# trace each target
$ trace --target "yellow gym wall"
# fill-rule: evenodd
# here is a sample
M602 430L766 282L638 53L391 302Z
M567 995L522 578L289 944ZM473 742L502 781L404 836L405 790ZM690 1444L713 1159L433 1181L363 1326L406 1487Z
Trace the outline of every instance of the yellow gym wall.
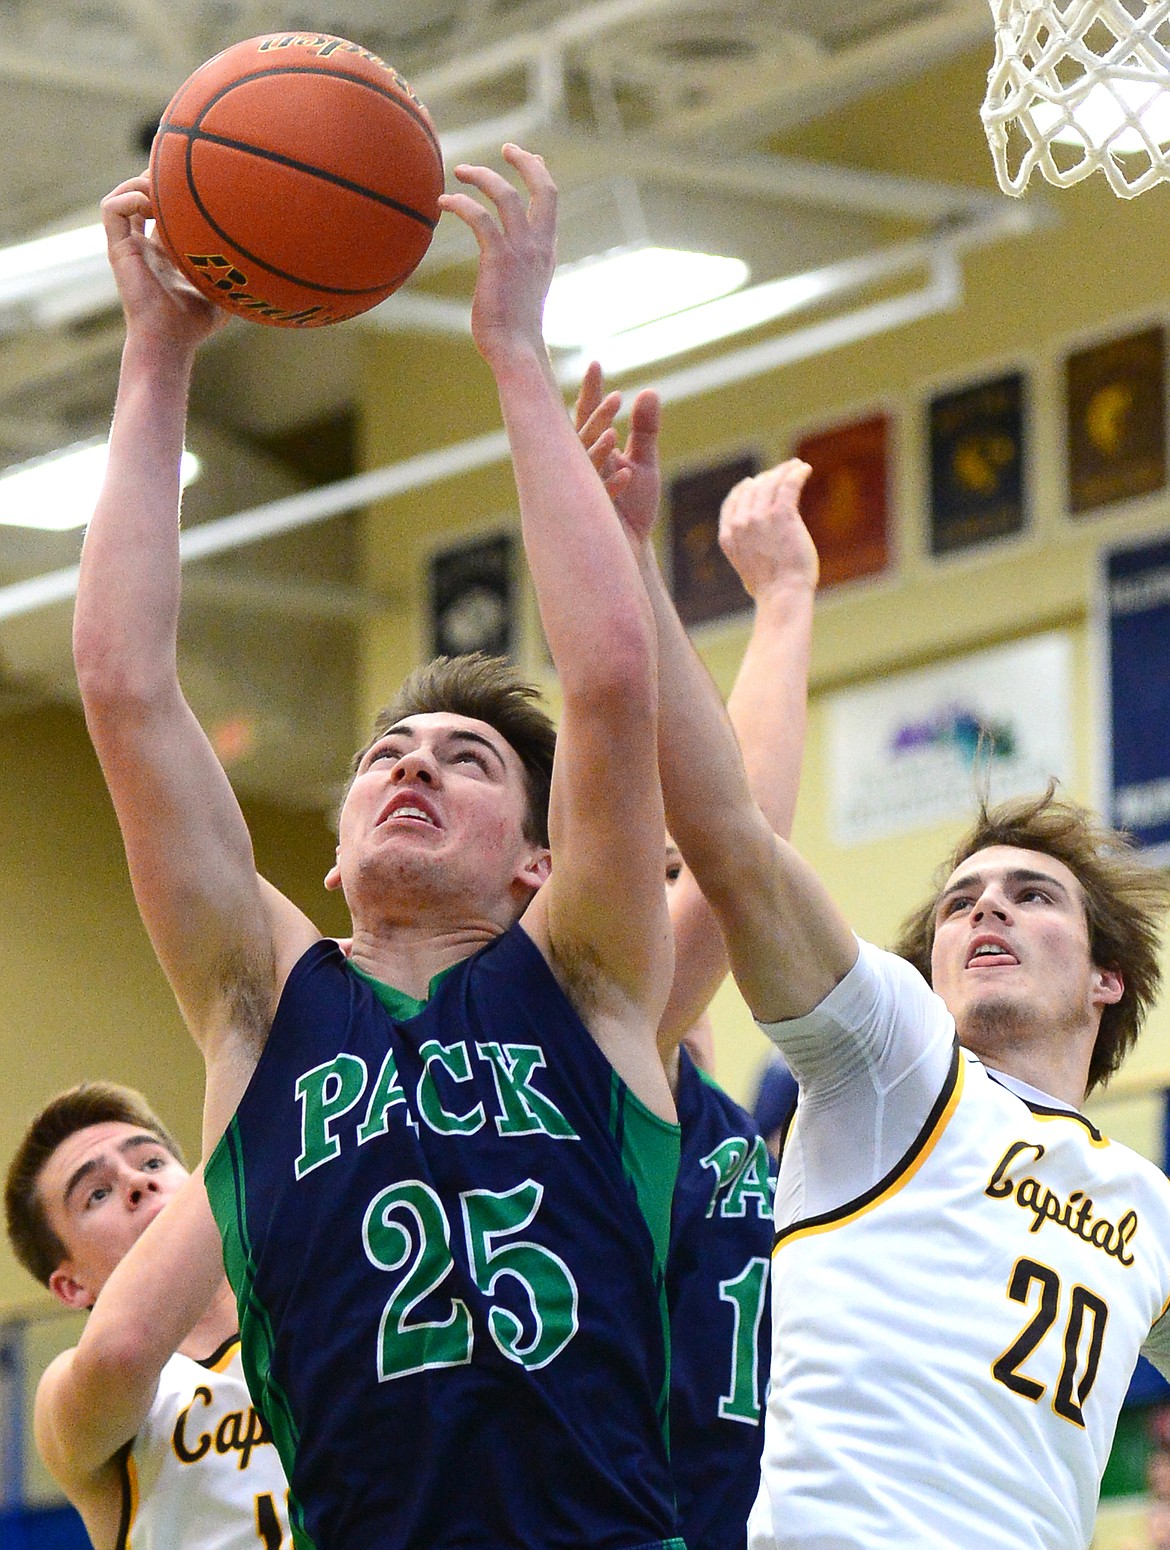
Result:
M841 850L828 833L824 698L831 689L1042 630L1061 627L1073 636L1077 774L1070 794L1092 800L1096 711L1087 622L1100 547L1170 524L1170 492L1072 522L1065 514L1062 464L1063 364L1068 349L1166 316L1165 267L1170 235L1170 189L1122 204L1099 177L1066 192L1036 186L1028 199L1046 203L1053 220L1044 230L964 256L965 303L959 310L667 408L662 455L667 475L747 449L771 463L788 454L799 434L880 406L894 416L893 501L896 557L887 576L822 593L816 622L808 748L795 836L858 931L884 944L924 889L959 826L938 826L882 843ZM1007 369L1022 369L1028 382L1027 483L1031 519L1025 536L939 562L927 556L925 406L937 390L987 378ZM918 175L994 190L990 161L977 119L988 59L981 52L908 87L847 110L777 148L848 165ZM514 489L503 463L484 473L446 481L379 506L367 525L367 582L404 597L402 608L368 635L363 698L372 711L404 668L426 651L425 562L432 550L468 533L516 523ZM369 345L364 455L371 467L474 436L500 424L491 379L468 345L400 336ZM736 1097L747 1099L766 1046L729 985L716 1002L719 1076ZM1112 1098L1093 1107L1112 1133L1159 1156L1156 1102ZM723 691L729 688L747 636L741 619L698 631L697 644ZM1117 1091L1153 1074L1170 1076L1170 1008L1156 1016ZM542 670L541 648L528 601L523 657L528 670Z
M0 961L0 1154L4 1169L29 1118L54 1093L83 1079L106 1078L140 1088L183 1145L191 1162L198 1158L203 1065L184 1028L140 922L129 885L117 826L80 714L60 708L0 720L0 874L4 879L4 938ZM345 912L320 885L333 855L334 838L321 815L249 805L247 811L259 867L328 931L342 932ZM5 1242L0 1249L0 1316L17 1307L52 1307L50 1299L15 1262Z

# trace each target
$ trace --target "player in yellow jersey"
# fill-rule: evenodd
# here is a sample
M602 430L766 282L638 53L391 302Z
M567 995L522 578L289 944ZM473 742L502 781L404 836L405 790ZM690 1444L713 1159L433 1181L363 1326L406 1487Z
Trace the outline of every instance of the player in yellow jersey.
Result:
M68 1308L92 1310L78 1345L56 1357L39 1383L35 1411L36 1443L46 1466L79 1512L96 1550L277 1550L287 1535L286 1484L271 1438L252 1405L242 1373L234 1299L212 1256L200 1251L214 1231L201 1186L191 1182L174 1139L137 1092L111 1083L90 1083L59 1094L31 1121L9 1168L5 1198L9 1239L20 1262ZM165 1209L167 1219L146 1232Z

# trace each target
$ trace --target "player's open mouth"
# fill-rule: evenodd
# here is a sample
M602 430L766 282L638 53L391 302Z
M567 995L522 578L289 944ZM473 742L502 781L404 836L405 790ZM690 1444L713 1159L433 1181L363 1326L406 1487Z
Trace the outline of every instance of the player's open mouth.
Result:
M967 957L965 967L969 968L976 967L1017 966L1019 962L1018 958L1004 943L994 939L985 938L976 942Z
M420 801L410 796L402 795L391 800L379 815L375 827L381 826L393 820L400 820L436 828L440 827L436 815Z

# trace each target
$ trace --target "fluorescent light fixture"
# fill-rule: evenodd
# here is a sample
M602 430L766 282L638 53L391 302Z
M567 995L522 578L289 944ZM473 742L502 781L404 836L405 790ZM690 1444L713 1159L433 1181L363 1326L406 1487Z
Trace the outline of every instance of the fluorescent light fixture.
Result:
M102 225L97 223L20 243L0 249L0 306L32 302L82 281L92 282L109 270L106 260L106 240Z
M741 260L681 250L645 246L617 249L556 270L544 310L543 332L548 345L561 348L581 347L591 340L608 337L726 295L746 283L748 268Z
M109 444L101 437L73 444L47 455L0 471L0 524L61 532L85 526L91 517L105 471ZM199 475L199 459L184 449L180 471L180 488L187 488Z
M1038 102L1031 107L1031 114L1040 133L1061 144L1098 150L1106 148L1122 154L1148 151L1147 138L1129 124L1127 114L1139 119L1150 141L1160 146L1170 143L1170 90L1156 82L1114 78L1107 81L1097 80L1080 101L1064 109L1054 103ZM1076 121L1063 123L1053 131L1066 112Z
M679 354L767 323L808 306L840 289L833 273L826 271L812 271L765 283L617 334L584 341L578 359L582 366L591 359L598 359L605 372L615 374Z
M83 262L106 253L106 240L102 223L97 223L0 248L0 283L39 273L47 269Z

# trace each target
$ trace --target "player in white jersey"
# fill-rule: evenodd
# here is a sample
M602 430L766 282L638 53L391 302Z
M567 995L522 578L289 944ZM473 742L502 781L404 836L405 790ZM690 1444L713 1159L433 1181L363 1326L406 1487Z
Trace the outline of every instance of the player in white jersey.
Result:
M722 926L739 989L798 1077L802 1096L779 1175L774 1273L774 1351L761 1490L750 1523L750 1550L1083 1550L1088 1544L1099 1483L1126 1385L1142 1347L1169 1372L1170 1185L1153 1166L1095 1133L1076 1108L1125 1058L1158 985L1157 921L1167 901L1166 883L1078 807L1046 796L985 814L953 855L937 893L920 911L903 947L922 973L858 943L811 869L770 827L753 800L722 704L674 612L646 531L632 531L659 629L660 754L669 828ZM779 496L775 471L738 485L723 513L727 522L757 521Z
M277 1550L287 1541L286 1486L270 1435L251 1402L241 1362L239 1336L234 1333L220 1349L198 1360L177 1352L163 1368L152 1405L124 1458L124 1498L117 1550L218 1550L222 1547Z
M1115 1424L1139 1348L1170 1373L1170 1187L1158 1168L1104 1136L1066 1101L989 1066L956 1043L954 1020L916 969L866 944L848 975L809 1016L777 1027L805 1093L781 1166L774 1261L772 1389L765 1437L764 1485L751 1518L752 1546L938 1546L1006 1550L1069 1550L1089 1544Z
M80 1342L52 1362L37 1387L35 1437L44 1463L81 1515L95 1550L275 1550L287 1539L287 1489L275 1448L250 1399L240 1363L235 1305L219 1265L215 1232L200 1180L190 1179L175 1142L138 1093L113 1084L93 1082L59 1094L31 1122L9 1168L5 1200L9 1237L19 1261L67 1307L92 1310Z

